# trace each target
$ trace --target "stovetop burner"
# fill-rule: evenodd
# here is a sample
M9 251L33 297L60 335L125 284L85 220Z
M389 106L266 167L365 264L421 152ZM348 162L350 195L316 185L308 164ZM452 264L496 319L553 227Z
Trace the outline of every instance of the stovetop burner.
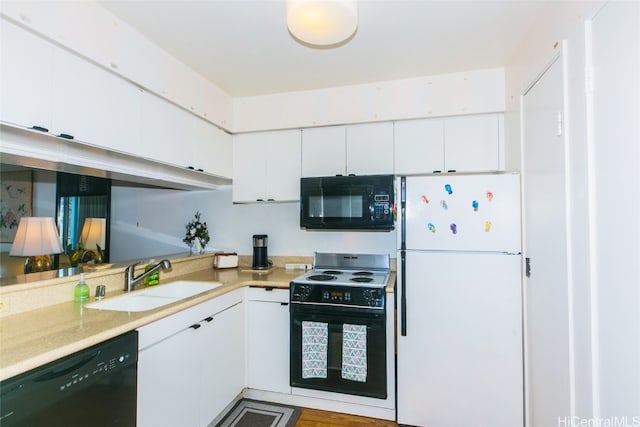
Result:
M308 280L317 281L329 281L338 279L335 276L327 274L315 274L307 277Z
M319 287L335 287L339 286L369 288L381 288L387 285L390 268L389 255L367 254L340 254L320 253L316 252L314 259L315 269L298 277L293 281Z

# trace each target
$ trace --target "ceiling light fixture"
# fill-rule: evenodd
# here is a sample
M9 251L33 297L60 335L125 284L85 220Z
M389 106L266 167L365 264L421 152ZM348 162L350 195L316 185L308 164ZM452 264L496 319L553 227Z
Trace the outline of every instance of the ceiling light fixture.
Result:
M356 32L358 25L358 12L356 0L286 0L286 8L287 26L290 33L296 40L309 47L326 48L337 47L350 39Z

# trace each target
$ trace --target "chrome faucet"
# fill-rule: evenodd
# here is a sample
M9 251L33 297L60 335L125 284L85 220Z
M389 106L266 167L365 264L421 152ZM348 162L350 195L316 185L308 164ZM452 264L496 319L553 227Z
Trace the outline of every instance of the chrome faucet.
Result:
M152 274L161 268L164 270L171 269L171 263L168 259L164 259L149 269L138 276L134 277L135 266L140 263L134 263L125 268L124 292L131 292L135 287L136 283L142 280L146 277Z

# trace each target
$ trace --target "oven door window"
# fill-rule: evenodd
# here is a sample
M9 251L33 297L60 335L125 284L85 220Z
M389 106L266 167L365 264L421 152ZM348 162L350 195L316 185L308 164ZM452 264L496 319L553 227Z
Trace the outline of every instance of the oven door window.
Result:
M291 367L290 378L292 387L297 387L380 398L387 398L386 375L386 340L385 317L383 310L373 314L366 309L366 313L354 314L354 310L345 311L335 307L322 308L296 307L291 305ZM306 322L314 322L318 325L325 325L327 334L326 350L321 346L321 351L326 351L326 375L321 368L317 377L306 378L303 374L303 330ZM352 369L354 364L351 359L345 367L344 358L353 356L345 355L344 339L358 342L358 335L345 337L345 325L355 328L361 336L366 336L366 355L355 363L356 371L343 372L343 368ZM357 364L364 363L364 367Z

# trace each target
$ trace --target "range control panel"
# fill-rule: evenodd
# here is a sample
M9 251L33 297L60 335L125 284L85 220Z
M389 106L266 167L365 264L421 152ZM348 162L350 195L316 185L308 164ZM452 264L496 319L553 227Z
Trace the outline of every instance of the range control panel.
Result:
M384 309L385 305L385 287L379 287L374 288L370 287L335 286L319 284L303 284L292 282L290 284L290 302L304 304L342 305L351 307L376 308Z

